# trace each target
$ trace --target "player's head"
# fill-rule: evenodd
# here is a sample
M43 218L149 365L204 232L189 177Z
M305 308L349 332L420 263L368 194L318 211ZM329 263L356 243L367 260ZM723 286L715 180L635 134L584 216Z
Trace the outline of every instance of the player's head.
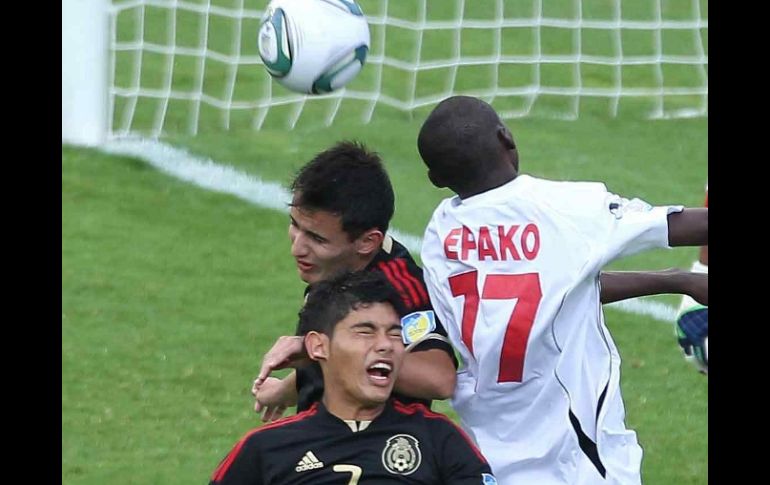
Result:
M402 339L399 313L402 304L399 296L381 273L370 271L360 271L341 275L314 285L299 316L299 327L306 331L305 346L310 358L320 363L325 384L325 398L355 406L375 407L385 402L390 395L404 356L405 349Z
M438 187L448 187L462 197L473 195L501 185L516 177L518 170L518 156L512 135L491 106L482 100L466 96L453 96L439 103L431 112L422 126L418 136L418 150L428 169L428 175L432 183Z
M291 202L289 235L292 245L291 250L296 262L301 279L308 283L315 283L339 272L363 269L380 248L394 211L394 192L389 178L378 155L358 143L345 141L339 143L317 155L298 172L291 186L293 197Z

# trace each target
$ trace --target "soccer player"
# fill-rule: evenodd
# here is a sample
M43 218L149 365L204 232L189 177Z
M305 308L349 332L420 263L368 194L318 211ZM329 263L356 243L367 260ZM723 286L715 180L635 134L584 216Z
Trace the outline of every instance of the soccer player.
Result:
M300 313L300 324L307 332L304 341L308 355L320 364L326 385L320 402L314 403L308 410L252 431L239 441L216 469L211 479L211 485L325 484L392 483L450 485L492 485L496 482L486 461L469 437L444 416L430 411L420 404L405 405L389 398L406 356L398 308L403 305L402 298L380 272L359 272L342 275L315 285Z
M422 271L405 248L386 234L394 208L394 196L390 180L378 156L357 143L342 142L319 154L299 171L292 185L293 198L290 216L291 255L296 259L299 277L309 285L306 292L315 284L337 272L363 270L382 272L401 295L404 303L404 318L408 315L406 336L410 351L405 361L405 367L396 384L397 397L403 402L420 402L430 407L430 399L448 399L454 391L456 363L443 326L434 316L424 284ZM282 417L287 408L296 404L299 412L307 409L322 395L323 381L317 364L308 364L303 343L303 329L297 328L297 336L282 336L266 354L252 389L255 399L255 409L266 422ZM602 274L602 302L665 292L690 294L699 301L703 300L703 284L697 278L701 276L679 271L658 272L612 272ZM268 377L272 371L284 367L297 367L297 371L282 379Z
M678 312L677 321L675 326L677 339L686 359L694 364L701 373L708 375L708 308L701 302L694 299L689 295L683 295ZM692 265L691 272L708 274L708 245L700 247L699 258ZM708 186L706 183L706 197L704 205L708 208Z
M490 105L473 97L457 96L441 101L429 115L418 134L418 148L434 186L450 188L456 195L441 202L434 212L425 233L421 254L426 284L437 316L441 319L465 365L458 377L452 404L466 429L473 435L501 484L641 484L641 450L634 432L625 428L623 403L620 392L620 356L605 324L600 303L600 270L610 261L650 248L706 244L708 236L708 209L676 206L653 207L638 199L629 200L609 192L602 183L548 181L519 173L519 159L513 136Z
M430 406L430 399L447 399L455 388L456 360L441 323L435 319L424 284L422 272L405 247L386 234L395 206L392 185L379 156L362 145L351 142L341 142L320 153L299 170L291 186L292 196L289 231L292 255L296 262L299 277L309 285L305 294L316 284L341 272L365 270L382 273L403 299L403 317L407 317L405 335L408 352L404 362L404 368L395 384L395 396L405 404L417 402ZM306 332L300 325L297 330L298 337L282 336L264 359L265 363L253 385L256 412L262 412L264 420L269 421L281 417L287 407L296 404L298 412L306 410L322 396L324 384L318 363L305 364L303 336ZM287 356L298 356L291 361L298 369L282 380L267 377L271 371L287 363Z

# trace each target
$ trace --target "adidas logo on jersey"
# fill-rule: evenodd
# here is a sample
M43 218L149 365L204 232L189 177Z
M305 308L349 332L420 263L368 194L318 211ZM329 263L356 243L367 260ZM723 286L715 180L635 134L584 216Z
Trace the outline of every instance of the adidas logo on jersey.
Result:
M294 470L297 472L301 472L321 468L324 466L323 462L319 461L312 451L308 451L298 463Z

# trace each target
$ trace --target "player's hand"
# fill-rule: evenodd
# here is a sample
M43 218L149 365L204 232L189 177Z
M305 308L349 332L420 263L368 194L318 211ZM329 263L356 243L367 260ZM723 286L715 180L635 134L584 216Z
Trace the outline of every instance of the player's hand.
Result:
M294 405L288 400L287 391L284 382L280 379L269 377L258 386L255 384L252 388L252 393L255 397L255 404L254 409L258 414L262 414L261 418L263 422L270 422L281 418L289 406Z
M272 371L295 366L307 358L304 346L304 337L300 336L281 336L269 351L264 356L261 368L253 384L253 388L257 388L265 381Z

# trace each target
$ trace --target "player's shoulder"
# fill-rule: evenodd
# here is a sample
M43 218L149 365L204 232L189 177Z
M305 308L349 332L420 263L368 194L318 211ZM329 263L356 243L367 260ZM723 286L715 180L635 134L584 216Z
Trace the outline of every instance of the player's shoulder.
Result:
M298 432L303 434L308 427L312 426L313 418L317 416L318 410L318 403L314 403L309 409L291 416L288 416L249 431L243 439L245 441L254 443L263 442L273 443L284 435L288 436Z
M441 200L434 210L427 225L428 230L449 214L451 213L453 208L458 206L461 202L461 200L458 195L454 195Z
M526 201L539 207L546 207L555 218L559 213L566 217L583 216L593 217L596 212L604 207L609 193L605 184L601 182L591 181L556 181L521 175L526 178L518 192ZM515 205L515 201L510 202Z
M410 311L430 308L430 302L424 280L423 272L406 248L393 240L393 245L387 253L384 247L368 267L370 270L382 273L390 284L401 296L405 305L405 310Z
M389 259L395 259L400 258L412 262L414 261L412 256L408 249L401 243L390 235L386 235L382 244L382 256L380 259L388 260Z
M521 179L522 185L527 185L527 191L533 190L555 194L565 193L578 194L582 193L589 194L603 193L607 192L606 186L603 182L593 181L576 181L554 180L545 179L527 175L520 175L518 179Z
M412 403L406 404L396 399L391 400L394 411L407 419L425 423L426 427L432 430L454 431L457 427L448 416L431 410L423 404L417 403Z
M388 244L383 243L383 247L370 265L371 269L383 272L388 276L394 275L422 281L422 270L406 247L388 236Z
M425 406L417 403L406 405L394 399L391 402L395 411L405 417L409 422L406 427L412 429L421 429L425 440L429 442L434 446L462 456L463 461L471 459L475 456L479 462L487 466L487 461L478 448L473 439L446 415L431 410ZM447 448L447 443L453 443Z

